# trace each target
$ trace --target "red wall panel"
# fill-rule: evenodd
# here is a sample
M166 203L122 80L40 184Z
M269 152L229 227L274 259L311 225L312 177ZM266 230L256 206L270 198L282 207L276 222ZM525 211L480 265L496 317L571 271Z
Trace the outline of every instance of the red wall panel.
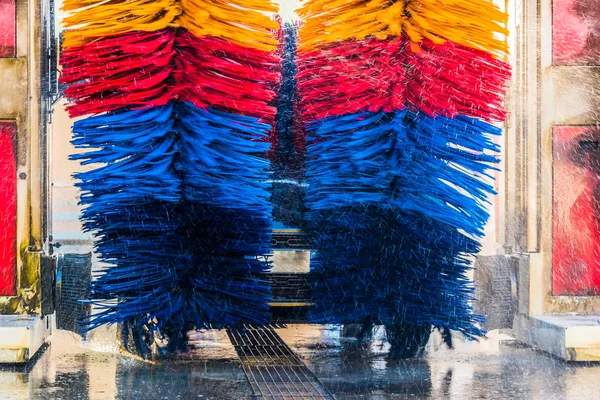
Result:
M0 122L0 240L0 295L15 295L16 263L16 212L17 208L16 185L16 164L15 149L16 127L14 122Z
M600 130L592 127L565 126L553 128L553 291L553 295L600 295Z
M558 65L600 65L600 0L553 0L553 64Z
M16 0L0 0L0 57L15 57L16 55L15 49L16 35Z

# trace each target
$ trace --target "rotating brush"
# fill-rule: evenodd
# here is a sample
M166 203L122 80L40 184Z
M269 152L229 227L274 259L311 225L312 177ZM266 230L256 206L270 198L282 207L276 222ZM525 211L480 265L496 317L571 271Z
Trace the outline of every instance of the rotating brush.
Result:
M235 327L246 323L265 324L268 320L269 286L258 276L270 267L264 257L270 252L271 210L268 200L269 161L263 155L269 151L269 131L274 123L273 88L279 77L279 58L275 51L277 23L268 16L277 10L271 2L233 1L216 3L202 0L121 0L113 1L65 0L63 8L68 14L61 61L63 67L62 82L68 86L65 93L71 100L68 110L72 117L84 117L73 124L73 145L83 151L71 157L94 168L78 174L84 228L95 234L95 251L107 266L96 273L89 300L96 310L84 323L88 330L104 324L121 323L134 334L134 341L144 357L154 334L169 340L167 350L185 349L188 330L212 327Z
M310 315L318 323L385 325L393 349L402 357L415 355L428 339L431 327L439 327L450 345L449 330L457 330L470 339L482 335L483 316L473 314L473 284L465 275L472 266L472 256L478 252L488 214L486 210L499 149L495 139L502 133L496 125L505 118L502 101L510 71L504 60L506 53L506 15L488 0L465 1L308 0L297 13L305 20L299 31L297 76L303 120L307 124L306 179L307 230L316 251L313 262L315 306Z

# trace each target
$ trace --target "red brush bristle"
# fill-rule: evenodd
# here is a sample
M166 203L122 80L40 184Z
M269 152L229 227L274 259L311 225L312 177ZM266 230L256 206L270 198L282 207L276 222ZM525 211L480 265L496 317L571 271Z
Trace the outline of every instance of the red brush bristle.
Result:
M65 49L62 54L63 76L60 83L69 84L64 94L73 101L68 110L72 117L125 108L134 109L164 105L174 99L189 101L200 108L210 107L261 118L270 125L274 123L276 109L272 103L280 74L280 55L236 45L214 37L199 38L188 32L168 29L155 32L138 32L110 37L81 46Z
M71 85L65 89L65 95L73 101L67 108L72 117L125 108L132 109L164 105L173 98L175 89L171 83L173 68L172 59L175 53L174 47L176 34L173 30L168 29L155 32L138 32L115 36L63 50L61 57L63 68L60 83Z
M404 61L406 65L406 98L410 107L425 112L431 116L439 114L454 118L457 114L489 120L505 120L506 112L503 107L503 100L510 74L510 65L487 54L487 53L448 42L439 46L427 40L422 43L420 52L406 51Z
M367 39L362 41L348 41L331 45L321 50L300 54L298 58L298 72L296 77L302 97L303 119L307 121L365 111L374 112L381 111L388 112L402 109L406 107L422 111L431 116L440 115L453 117L458 114L490 120L504 120L507 116L502 104L510 72L510 66L484 52L448 42L439 46L426 39L416 51L408 45L406 38L397 38L392 40Z
M362 111L389 111L402 108L404 101L404 91L401 85L404 79L404 71L401 58L400 39L386 40L369 39L362 41L348 41L331 45L321 50L299 54L297 80L299 89L302 94L302 104L304 117L307 121Z
M223 110L261 118L267 123L274 124L276 109L270 102L275 96L274 88L276 88L280 75L280 62L277 54L239 46L220 39L209 37L198 38L187 32L181 32L176 41L181 55L177 58L177 66L175 74L178 88L179 100L188 100L198 107L203 108L209 105Z

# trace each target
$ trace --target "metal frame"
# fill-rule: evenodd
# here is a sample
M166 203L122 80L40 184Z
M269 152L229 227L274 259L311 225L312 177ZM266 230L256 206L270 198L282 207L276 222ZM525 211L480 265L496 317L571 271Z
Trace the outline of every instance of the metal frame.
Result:
M228 335L240 359L243 369L255 395L263 399L334 399L321 384L313 373L308 369L304 363L277 334L272 327L257 328L246 325L242 330L227 330Z

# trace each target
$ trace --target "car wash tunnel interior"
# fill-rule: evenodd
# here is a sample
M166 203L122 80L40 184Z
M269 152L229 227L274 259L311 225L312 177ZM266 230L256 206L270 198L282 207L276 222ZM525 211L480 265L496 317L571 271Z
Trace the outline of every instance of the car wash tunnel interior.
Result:
M107 398L196 398L324 399L409 397L432 398L536 398L535 382L550 375L558 378L539 392L549 398L588 398L585 390L600 382L600 286L598 184L600 57L598 0L289 0L0 0L0 239L0 382L7 377L9 398L79 398L80 392L104 398L94 385L94 368L106 372ZM82 386L72 392L60 379L83 360ZM540 374L516 378L497 365L521 371L543 366ZM26 376L32 381L22 393L18 382ZM203 369L197 388L189 377ZM142 382L158 386L145 395ZM159 381L169 375L182 386ZM476 388L493 387L491 397Z

